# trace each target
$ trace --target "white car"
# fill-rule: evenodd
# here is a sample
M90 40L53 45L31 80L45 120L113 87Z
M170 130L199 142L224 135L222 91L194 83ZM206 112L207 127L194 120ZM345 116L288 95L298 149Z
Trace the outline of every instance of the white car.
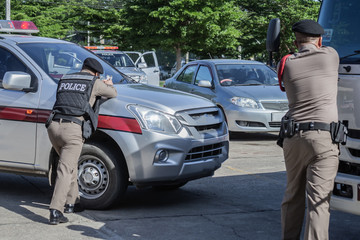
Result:
M123 73L132 78L139 83L148 84L148 78L145 72L141 69L148 66L145 64L141 64L138 68L135 64L131 58L125 53L121 51L117 51L118 47L106 46L85 46L85 48L90 50L100 57L105 60Z
M160 70L157 58L155 51L150 51L142 53L134 51L123 51L127 54L135 61L135 65L140 68L146 73L147 79L149 85L159 86L160 82Z

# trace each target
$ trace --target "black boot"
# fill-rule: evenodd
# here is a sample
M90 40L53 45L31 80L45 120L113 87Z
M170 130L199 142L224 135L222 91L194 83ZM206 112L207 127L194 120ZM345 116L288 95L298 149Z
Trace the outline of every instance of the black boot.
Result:
M50 209L50 219L49 221L51 225L56 225L60 223L64 223L68 222L68 218L67 218L58 210L54 209Z
M84 209L80 203L76 203L74 204L65 204L65 207L64 212L67 213L81 212L85 210Z

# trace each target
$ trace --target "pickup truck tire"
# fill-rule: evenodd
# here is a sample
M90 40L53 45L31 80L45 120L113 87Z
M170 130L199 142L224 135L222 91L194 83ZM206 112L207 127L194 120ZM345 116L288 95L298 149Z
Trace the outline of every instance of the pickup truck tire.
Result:
M81 155L78 162L78 177L79 191L81 199L81 204L87 209L106 209L112 206L120 198L124 195L128 185L128 176L127 169L123 160L124 159L118 159L109 151L105 148L97 144L84 144Z

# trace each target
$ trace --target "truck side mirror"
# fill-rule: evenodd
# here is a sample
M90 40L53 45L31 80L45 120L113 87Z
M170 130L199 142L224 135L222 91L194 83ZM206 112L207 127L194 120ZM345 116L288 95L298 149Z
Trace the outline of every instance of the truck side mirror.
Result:
M277 52L279 51L280 43L280 19L278 18L274 18L276 19L271 19L271 20L268 27L267 33L266 48L269 53L269 65L272 66L272 52Z
M274 18L276 19L271 19L271 20L268 27L267 34L266 47L267 51L272 52L277 52L279 51L280 41L280 19L278 18Z
M3 88L11 90L25 91L26 92L30 91L31 78L30 74L24 72L14 71L9 71L4 74L4 75L2 83L3 87Z

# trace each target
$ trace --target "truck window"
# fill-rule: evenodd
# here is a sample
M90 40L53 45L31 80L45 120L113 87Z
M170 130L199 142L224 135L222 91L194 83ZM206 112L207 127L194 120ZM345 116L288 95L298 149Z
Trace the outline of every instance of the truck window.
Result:
M104 73L102 74L100 78L106 78L106 76L112 76L114 84L132 83L132 79L126 78L113 67L94 54L87 50L74 44L54 43L23 43L18 45L21 49L27 53L42 69L46 73L57 83L64 74L68 74L75 73L81 71L82 66L83 62L86 58L90 57L94 58L100 62L104 69Z
M37 82L36 78L33 72L23 63L12 53L6 49L0 47L0 86L2 89L2 85L1 83L4 76L7 71L18 71L27 73L31 75L31 87L36 88Z
M354 53L354 51L360 50L360 31L358 31L358 24L360 21L360 14L357 13L360 8L360 1L356 0L328 0L323 2L319 16L319 22L323 27L325 31L323 38L323 44L335 48L339 54L340 58ZM360 63L360 55L355 55L343 59L342 63L356 63Z

